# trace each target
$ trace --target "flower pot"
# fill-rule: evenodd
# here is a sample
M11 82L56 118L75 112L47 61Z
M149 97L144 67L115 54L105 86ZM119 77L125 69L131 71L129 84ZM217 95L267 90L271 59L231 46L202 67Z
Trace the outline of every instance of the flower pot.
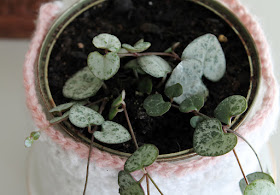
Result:
M48 119L53 117L47 111L56 105L49 84L49 67L51 54L55 49L55 45L67 27L86 11L104 9L110 2L102 0L96 1L84 0L76 4L60 16L60 12L65 8L63 4L56 2L43 5L40 11L39 21L25 64L25 83L28 105L31 110L37 126L46 129L42 137L43 142L37 145L34 151L35 160L34 165L38 175L37 185L40 190L40 194L81 194L84 186L85 174L89 140L86 136L77 133L68 122L48 128ZM267 43L258 25L247 12L245 8L236 1L223 1L223 5L217 1L191 0L187 3L201 7L202 12L210 12L225 21L225 22L242 44L248 60L248 68L250 72L246 94L249 106L248 111L235 120L233 128L248 139L258 152L273 131L277 115L276 109L278 93L272 70L272 66L267 48ZM223 193L240 194L238 183L242 176L232 153L219 157L200 157L190 149L159 156L157 163L148 168L149 172L165 194L219 194ZM118 194L117 175L118 171L122 169L125 160L130 154L112 149L95 143L91 156L91 166L87 194ZM250 173L257 170L257 161L241 139L236 149L246 172ZM157 194L156 188L151 187L151 194ZM139 173L134 175L137 178L141 177Z

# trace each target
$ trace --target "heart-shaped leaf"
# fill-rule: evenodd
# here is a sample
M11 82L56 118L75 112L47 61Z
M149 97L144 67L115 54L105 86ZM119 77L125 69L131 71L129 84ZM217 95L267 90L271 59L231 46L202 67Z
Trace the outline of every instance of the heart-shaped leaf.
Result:
M118 175L118 183L120 188L119 191L121 195L144 195L144 192L140 185L131 175L131 174L125 171L120 171Z
M118 55L116 53L110 52L103 56L99 52L95 51L96 52L91 52L88 56L88 63L87 63L90 70L95 76L102 80L107 80L114 76L116 74L120 67L120 59Z
M68 103L62 104L55 107L48 111L51 113L56 112L61 112L71 108L75 103L76 102L70 102Z
M89 69L87 66L72 76L71 78L67 80L63 88L63 94L66 98L70 98L75 100L79 100L87 98L92 96L96 94L98 90L102 87L103 82L99 78L95 77Z
M128 130L121 125L117 123L110 121L105 121L102 125L102 131L95 131L94 133L94 137L98 140L104 143L111 144L116 144L123 143L130 140L131 139L131 135L129 134Z
M113 52L117 52L119 51L121 47L121 43L117 37L113 35L105 33L102 33L95 37L94 37L92 42L95 47L97 48L106 49Z
M129 172L133 172L141 169L151 165L157 158L159 154L158 148L155 146L151 144L145 144L137 149L127 160L125 163L124 167L124 171L125 170Z
M268 180L260 179L254 181L248 185L247 186L244 191L244 195L278 195L280 194L275 185L269 181Z
M153 87L152 80L150 78L146 77L142 79L141 79L138 85L138 90L143 93L150 94L152 91L152 85Z
M144 101L144 103L143 105L146 111L149 116L160 116L164 114L170 109L171 105L171 103L169 102L165 102L162 97L162 95L158 94L148 96Z
M222 130L222 126L220 121L216 119L207 119L199 123L195 130L193 139L193 143L194 149L196 153L202 156L219 156L225 154L229 152L236 146L237 142L237 136L233 134L229 133L224 133Z
M148 49L151 45L152 44L148 42L144 42L144 40L142 39L140 40L132 46L128 44L122 44L122 47L126 49L128 51L134 53L138 52L142 52Z
M273 179L269 174L261 172L255 172L253 173L252 173L246 176L248 180L249 183L251 183L256 180L260 179L264 179L269 181L274 184L274 180ZM239 185L242 193L244 193L244 191L247 185L244 178L240 180Z
M246 111L247 107L247 102L245 97L238 95L234 95L229 97L228 97L221 102L216 108L214 111L214 116L222 122L226 124L230 124L231 122L231 117L239 115Z
M135 71L140 74L146 74L146 72L142 69L138 63L137 59L132 59L134 60L131 60L126 64L124 66L125 69L131 69Z
M186 60L181 62L180 62L173 71L171 75L166 84L165 88L169 87L177 83L181 84L181 85L183 89L183 93L181 96L174 98L174 101L179 104L180 104L187 98L193 95L198 94L204 94L205 97L209 96L208 95L208 91L206 87L203 83L201 79L203 74L203 67L199 61L195 60Z
M175 84L165 88L165 92L164 90L165 95L171 99L175 97L177 97L181 95L182 95L183 91L182 85L178 83Z
M207 34L197 38L188 45L183 52L181 59L184 60L191 59L195 59L201 62L203 66L203 68L204 76L211 81L215 82L221 79L223 76L225 72L226 68L226 62L223 50L216 36L211 34Z
M87 107L79 105L74 105L70 110L70 112L69 119L72 124L78 127L83 128L87 127L90 125L100 125L104 123L104 118L97 112Z
M194 95L187 98L180 104L179 110L182 112L186 113L194 111L199 111L204 105L204 95L198 94L196 95Z
M194 128L196 128L199 123L205 120L206 119L200 116L195 116L191 118L190 121L190 125Z
M34 141L35 140L31 137L27 137L25 140L24 144L26 145L24 146L28 148L31 147Z
M41 134L40 131L33 131L35 132L31 132L30 137L34 139L32 140L38 140Z
M70 111L66 111L68 112L65 112L62 116L56 117L52 119L48 122L50 122L50 124L59 123L57 122L65 120L69 117Z
M157 78L164 77L169 73L173 70L172 69L168 63L162 58L158 56L152 55L148 56L144 56L137 58L137 61L141 68L148 74L152 76Z

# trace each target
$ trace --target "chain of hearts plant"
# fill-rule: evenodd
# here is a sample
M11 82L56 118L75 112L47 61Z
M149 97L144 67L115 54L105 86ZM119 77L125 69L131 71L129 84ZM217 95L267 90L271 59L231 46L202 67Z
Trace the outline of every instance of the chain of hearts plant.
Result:
M137 194L141 195L145 193L140 183L146 178L148 195L150 194L149 185L149 179L162 195L163 194L145 168L151 165L157 158L159 154L157 147L151 144L145 144L139 148L126 108L125 97L125 91L112 101L107 121L101 114L110 98L105 97L94 102L89 102L88 98L93 97L102 87L107 88L105 81L113 77L118 71L120 67L120 58L129 56L136 57L124 65L123 69L130 69L134 75L139 81L137 93L141 95L149 95L144 101L143 106L149 116L156 117L163 115L172 107L178 108L180 112L187 113L192 112L195 116L191 118L190 123L195 130L193 140L193 148L198 155L205 156L221 156L233 150L244 178L240 182L241 191L245 194L258 194L262 192L278 193L271 176L263 172L261 166L261 171L246 176L244 172L234 149L237 144L237 136L241 137L252 148L260 162L256 153L247 140L236 132L230 129L232 119L246 111L248 103L244 97L237 95L231 96L222 101L214 111L215 118L208 117L199 111L203 106L209 93L202 80L202 76L213 82L219 81L224 75L226 68L226 60L221 46L215 35L207 34L197 38L184 49L181 58L174 52L179 43L175 44L164 52L143 52L150 47L151 43L140 40L133 45L122 44L117 37L104 33L93 38L93 45L99 49L104 49L104 56L97 51L92 52L88 56L87 66L80 70L69 79L63 88L63 95L67 98L73 99L73 101L53 108L48 112L60 114L49 122L51 126L68 119L74 125L80 128L88 128L88 132L92 134L87 167L84 195L86 191L91 150L94 139L107 144L115 144L127 142L132 139L137 150L125 161L124 170L119 172L118 181L121 195ZM157 87L165 84L165 94L169 101L165 102L162 93L151 94L153 88L152 77L163 78ZM129 130L117 123L112 121L119 112L124 112L128 124ZM30 147L34 141L40 137L40 131L33 132L25 141L25 146ZM181 62L173 69L168 62L160 56L171 57ZM143 170L143 177L138 181L134 179L131 173L138 170ZM141 80L139 74L146 75ZM101 126L101 131L96 130ZM171 74L167 80L168 74Z

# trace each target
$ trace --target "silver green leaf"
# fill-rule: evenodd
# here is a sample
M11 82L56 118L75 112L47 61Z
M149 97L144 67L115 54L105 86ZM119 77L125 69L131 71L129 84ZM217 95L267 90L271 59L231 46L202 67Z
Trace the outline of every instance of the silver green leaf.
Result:
M94 133L94 137L98 140L104 143L111 144L116 144L123 143L130 140L131 139L131 135L129 134L128 130L121 125L117 123L110 121L105 121L102 125L102 131L95 131Z
M68 103L62 104L55 107L48 111L51 113L56 112L62 112L71 108L75 103L76 102L70 102Z
M165 102L163 99L161 94L154 94L149 96L144 100L144 104L143 105L146 111L149 116L160 116L164 114L170 109L171 105L171 103L169 102Z
M92 52L88 55L88 59L87 63L90 70L95 76L102 80L107 80L114 76L116 74L120 67L120 59L117 53L110 52L103 56L99 52L95 51L96 52Z
M150 78L146 77L142 79L141 79L138 85L138 88L139 92L146 93L146 94L150 94L152 91L153 83L152 85L152 80Z
M119 51L121 47L121 43L117 37L113 35L105 33L102 33L95 37L94 37L92 42L95 47L97 48L106 49L113 52L117 52Z
M180 104L179 109L182 112L186 113L194 111L199 111L204 105L204 95L198 94L191 96L187 98Z
M26 145L24 146L28 148L31 147L34 141L35 140L31 137L27 137L25 140L24 144Z
M206 97L208 96L208 91L206 87L203 83L201 79L203 74L203 68L200 62L196 60L187 60L180 62L173 71L171 75L166 84L165 88L167 88L177 83L178 83L182 86L183 90L183 94L178 97L174 98L174 101L179 104L180 104L187 98L193 95L198 94L203 94L205 98Z
M194 128L196 128L199 123L205 120L206 119L200 116L193 116L190 120L190 125Z
M74 105L70 110L70 112L69 119L72 124L78 127L83 128L87 127L90 125L100 125L104 123L104 118L97 112L87 107L79 105Z
M123 68L128 69L133 69L131 70L135 71L140 74L146 74L145 70L144 72L143 70L138 63L137 59L132 59L134 60L131 60L123 66L125 67Z
M38 140L41 134L40 131L33 131L35 132L31 132L30 137L34 139L32 140Z
M194 149L196 153L202 156L218 156L223 155L229 152L236 146L237 142L237 136L234 134L228 133L224 133L222 129L222 126L220 121L216 119L207 119L199 123L195 130L193 139L193 143Z
M247 110L247 99L242 96L238 95L234 95L229 97L228 97L221 102L216 108L214 111L214 116L222 122L226 124L230 124L231 122L231 117L236 116L241 114Z
M98 78L92 74L92 73L87 66L72 76L71 78L67 80L63 88L63 94L66 98L70 98L76 100L81 100L92 96L95 95L102 86L103 82Z
M137 61L141 68L148 74L152 76L157 78L164 77L169 73L173 70L172 69L168 62L166 61L162 58L158 56L152 55L148 56L144 56L137 58Z
M244 195L278 195L280 194L275 185L271 182L267 180L263 179L259 179L254 181L248 185L247 186L244 191Z
M256 180L260 179L264 179L269 181L274 184L275 183L273 179L269 174L262 172L255 172L253 173L252 173L246 176L247 178L249 183L251 183ZM241 192L244 193L244 191L247 185L244 178L240 180L239 185Z
M128 44L122 44L122 47L126 49L128 51L132 53L141 52L142 52L148 49L151 45L152 44L148 42L144 42L144 40L142 39L140 40L132 46Z
M49 121L51 125L52 124L57 123L57 122L65 120L69 117L70 111L65 112L62 116L56 117L54 118Z
M118 175L118 183L120 188L119 191L121 195L144 195L144 192L140 185L131 175L131 174L125 171L120 171Z
M201 62L203 66L203 68L204 76L211 81L215 82L221 79L223 76L225 72L226 68L226 62L223 50L216 36L212 34L206 34L197 38L188 45L183 52L181 59L184 60L191 59L195 59Z
M151 144L145 144L137 149L127 160L125 163L124 168L124 170L129 172L133 172L137 170L141 170L141 169L151 165L157 158L159 154L159 151L157 147Z
M165 95L171 99L175 97L177 97L181 95L182 95L183 91L182 85L178 83L175 84L165 88L165 92L164 90Z

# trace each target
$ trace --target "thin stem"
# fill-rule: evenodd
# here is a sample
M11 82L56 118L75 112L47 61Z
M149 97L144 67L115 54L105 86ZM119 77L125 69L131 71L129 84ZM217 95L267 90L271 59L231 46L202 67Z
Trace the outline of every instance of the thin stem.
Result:
M236 135L246 142L254 153L258 161L261 171L263 172L263 170L260 159L259 158L257 153L252 146L243 136L236 132L230 129L227 129L225 130Z
M244 172L238 157L236 152L234 148L233 150L232 150L237 160L239 166L244 178L247 185L249 185L248 179L247 178Z
M94 105L100 103L101 101L102 103L104 99L109 99L107 97L103 98L102 98L96 101L92 102L86 105L89 106Z
M147 191L147 195L150 195L150 190L149 183L149 179L146 173L146 177Z
M138 182L140 185L141 183L144 179L146 175L145 173L140 180Z
M204 118L208 118L209 120L210 117L204 114L199 112L200 111L193 111L194 114L198 116L200 116Z
M44 129L44 130L52 126L62 122L68 119L68 117L64 118L60 120L53 123L51 123L45 128Z
M163 195L163 194L159 188L149 174L150 173L146 173L149 178L154 185L157 189L160 194Z
M135 136L130 120L127 112L126 105L124 104L122 104L122 107L127 121L131 135L136 148L137 150L139 147Z
M131 56L136 57L147 56L152 55L163 56L167 56L175 58L176 60L180 60L181 62L181 58L174 52L172 53L158 52L147 52L143 53L118 53L119 58L120 57Z
M173 104L170 105L173 107L178 109L181 108L177 105Z

